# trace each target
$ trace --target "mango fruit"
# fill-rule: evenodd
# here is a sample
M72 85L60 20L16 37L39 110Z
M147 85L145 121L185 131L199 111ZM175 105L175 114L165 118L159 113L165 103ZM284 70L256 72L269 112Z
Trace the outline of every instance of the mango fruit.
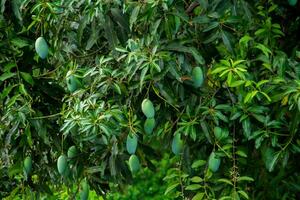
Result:
M297 4L297 0L288 0L289 5L291 6L295 6Z
M70 160L71 159L75 157L76 157L77 153L77 150L75 146L72 146L68 149L67 156Z
M194 69L193 67L192 74L192 79L194 87L196 88L200 87L203 83L204 81L203 72L201 68L202 67L195 67Z
M172 150L172 151L175 155L179 155L182 152L183 148L183 142L181 138L179 137L181 137L180 134L176 134L173 139L172 142L172 146L171 144Z
M57 166L58 172L62 175L64 175L64 173L67 167L67 157L65 155L62 155L58 158L57 162Z
M137 156L133 154L133 155L130 156L129 161L129 168L132 173L133 173L137 172L140 168L140 164L139 160Z
M216 152L212 152L209 157L208 166L209 169L213 172L214 172L218 171L221 161L222 160L218 157L217 156L215 153Z
M73 75L69 75L71 76L67 77L67 86L68 90L72 93L76 91L76 90L80 88L81 85L79 80Z
M126 148L129 154L134 154L136 152L137 146L137 141L138 141L136 136L133 134L128 134L126 142Z
M142 107L142 111L147 118L153 118L155 114L155 112L153 104L151 101L152 100L146 99L144 99L141 106Z
M36 39L35 44L35 49L40 58L45 59L47 57L48 53L48 46L46 40L42 37L40 37Z
M27 156L24 161L23 166L24 164L24 169L27 175L31 172L32 166L32 160L30 156Z
M217 140L221 140L223 137L222 133L222 129L219 127L215 127L214 130L214 134Z
M147 118L144 124L144 130L147 134L151 134L152 133L154 128L155 128L155 119L153 118Z
M89 186L86 180L84 180L83 182L82 180L81 186L80 199L83 200L88 200L89 194Z

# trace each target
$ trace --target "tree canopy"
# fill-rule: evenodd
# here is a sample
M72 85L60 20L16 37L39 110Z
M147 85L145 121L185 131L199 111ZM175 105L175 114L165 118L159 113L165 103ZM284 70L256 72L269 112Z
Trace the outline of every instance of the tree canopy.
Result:
M300 134L299 130L300 114L300 3L295 0L210 0L141 0L137 1L105 0L1 0L0 9L0 188L0 198L13 199L58 199L57 191L66 190L68 199L89 199L93 191L104 198L114 186L124 190L128 184L132 184L141 169L159 173L167 172L161 184L166 185L164 193L166 199L286 199L300 199ZM173 159L167 164L156 164L164 159Z

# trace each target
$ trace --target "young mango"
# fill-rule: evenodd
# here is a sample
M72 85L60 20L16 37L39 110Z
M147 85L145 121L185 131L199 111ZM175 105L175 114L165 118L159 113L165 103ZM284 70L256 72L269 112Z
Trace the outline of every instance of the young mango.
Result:
M153 131L155 127L155 119L153 118L147 118L144 124L144 130L147 134L151 134Z
M85 180L81 183L81 187L80 198L82 200L88 200L89 194L89 186L86 180Z
M24 169L27 175L31 172L32 166L32 160L30 156L27 156L24 161L23 166L24 164Z
M288 0L289 5L291 6L295 6L297 4L297 0Z
M202 85L204 81L203 71L202 71L201 67L195 67L194 69L193 67L192 74L192 79L194 87L197 88L201 86L202 86Z
M141 106L142 107L142 111L147 118L153 118L155 114L155 112L153 104L151 101L152 100L146 99L144 99Z
M58 158L57 162L57 166L58 172L62 175L64 175L64 173L67 167L67 157L65 155L62 155Z
M76 91L76 90L80 88L81 84L79 80L73 75L69 75L71 76L67 77L67 86L68 90L72 93Z
M172 142L172 146L171 144L172 150L172 151L175 155L179 155L182 152L183 148L183 142L181 138L179 137L181 137L180 134L176 134L173 139Z
M68 150L67 155L69 159L71 159L75 157L76 157L77 153L77 150L75 146L71 146Z
M126 148L129 154L134 154L136 152L137 146L137 141L138 141L136 136L134 134L130 135L132 134L128 134L126 142Z
M35 44L35 49L40 58L45 59L47 57L48 53L48 46L46 40L42 37L40 37L36 39Z
M129 161L129 167L131 172L133 173L137 172L140 168L140 164L139 160L137 156L133 154L133 155L130 156Z
M217 156L214 152L212 152L209 157L208 166L209 169L213 172L214 172L218 171L221 161L222 160L218 157Z

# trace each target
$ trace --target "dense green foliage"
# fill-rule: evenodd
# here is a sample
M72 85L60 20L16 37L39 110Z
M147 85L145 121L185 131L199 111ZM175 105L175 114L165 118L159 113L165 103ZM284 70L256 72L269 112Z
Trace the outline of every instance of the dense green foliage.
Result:
M149 0L145 1L95 0L1 0L0 11L0 198L13 199L46 198L58 193L71 199L77 197L83 199L94 198L95 192L100 196L115 199L110 192L126 188L139 194L120 198L124 199L143 198L141 191L147 190L152 181L163 186L154 189L160 194L163 188L165 199L292 199L300 199L300 138L299 134L300 110L300 7L299 1L281 0L211 0L182 1L178 0ZM172 161L159 171L157 161L163 160L166 153ZM143 175L156 172L157 176L143 183ZM128 185L134 181L139 181L133 189ZM167 172L163 182L160 177Z

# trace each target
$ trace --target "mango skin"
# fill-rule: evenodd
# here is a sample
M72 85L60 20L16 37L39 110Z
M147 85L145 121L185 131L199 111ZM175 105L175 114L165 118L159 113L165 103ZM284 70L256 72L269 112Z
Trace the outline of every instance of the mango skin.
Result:
M24 166L24 169L27 175L31 172L32 166L32 160L30 156L27 156L24 160L24 164L23 162Z
M35 44L35 49L40 58L45 59L47 57L49 50L48 51L48 46L46 40L42 37L40 37L36 39Z
M76 157L77 153L77 150L75 146L71 146L68 150L67 155L69 159L71 159L75 157Z
M136 152L137 146L137 138L134 134L130 135L132 134L128 134L126 142L126 148L129 154L134 154Z
M87 182L85 181L84 180L81 184L82 191L80 193L80 199L83 200L88 200L89 194L89 186Z
M221 159L217 157L215 153L213 152L212 152L209 157L208 166L209 169L213 172L214 172L218 171L221 161Z
M153 104L151 101L152 100L146 99L144 99L141 106L142 107L142 111L147 118L153 118L155 116L155 112Z
M203 72L201 68L202 67L195 67L194 69L193 67L192 73L192 77L193 85L195 88L199 88L201 85L202 87L202 85L204 81Z
M181 138L180 139L180 134L176 134L173 139L172 142L171 148L172 146L172 152L176 155L178 155L182 152L183 148L183 142Z
M137 156L133 154L133 155L130 156L129 161L129 167L131 172L134 173L138 171L139 171L140 167L140 163L138 158Z
M80 83L78 79L73 75L69 75L71 76L67 77L67 86L68 90L72 93L76 91L76 90L80 88Z
M155 119L153 118L147 118L144 124L144 130L147 134L151 134L153 131L155 127Z
M64 175L65 170L66 172L67 164L67 157L65 155L61 155L58 159L57 162L57 166L58 172L62 175Z
M291 6L295 6L297 4L297 0L288 0L289 5Z
M215 137L219 140L221 140L223 136L222 131L223 130L219 127L215 127L214 129L214 133Z

